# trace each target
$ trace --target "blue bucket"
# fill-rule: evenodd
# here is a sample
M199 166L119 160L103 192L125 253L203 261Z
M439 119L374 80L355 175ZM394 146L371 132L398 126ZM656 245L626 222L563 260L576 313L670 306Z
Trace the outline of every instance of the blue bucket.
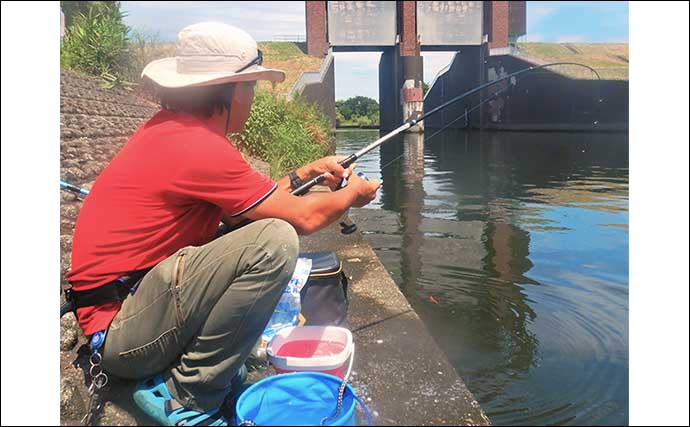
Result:
M300 426L313 425L318 426L325 417L332 415L337 405L338 390L342 380L334 376L317 372L297 372L268 377L252 385L243 392L236 403L236 419L237 425L278 426ZM369 413L357 397L352 387L348 384L345 389L341 410L335 418L328 418L324 425L341 426L356 426L355 413L355 406L358 401L363 408L369 420Z

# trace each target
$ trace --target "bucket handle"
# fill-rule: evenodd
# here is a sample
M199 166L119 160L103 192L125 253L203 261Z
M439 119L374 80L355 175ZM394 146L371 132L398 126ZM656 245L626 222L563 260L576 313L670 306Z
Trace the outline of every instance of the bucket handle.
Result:
M367 425L369 426L373 426L373 422L369 411L367 407L357 395L354 395L354 398L356 401L362 408L364 412L367 419Z
M352 371L355 353L355 348L354 344L353 344L347 371L343 378L343 381L340 390L339 388L338 405L336 411L329 417L324 418L322 421L322 426L328 418L335 417L340 412L340 408L342 400L341 392L344 391L343 385L348 383L350 376ZM373 426L373 422L369 411L367 407L357 395L353 394L355 400L362 408L364 412L367 419L367 425Z
M346 372L343 380L348 383L353 366L354 359L355 353L355 345L353 342L352 346L351 355L350 353L348 368Z
M364 412L367 419L368 426L373 426L373 422L369 411L367 407L357 395L353 394L355 400L362 408ZM354 343L352 349L348 369L344 377L345 382L349 381L349 379L352 369L354 360L355 348Z

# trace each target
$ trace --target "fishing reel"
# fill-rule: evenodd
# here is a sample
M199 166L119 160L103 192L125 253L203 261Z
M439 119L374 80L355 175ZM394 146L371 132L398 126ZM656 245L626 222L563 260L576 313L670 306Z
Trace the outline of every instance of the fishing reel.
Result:
M338 224L341 226L341 234L348 235L354 233L358 228L356 224L352 220L349 215L349 209L348 214L346 218ZM356 174L362 179L368 181L368 177L362 172L357 171ZM347 186L347 179L343 179L341 183L341 188Z

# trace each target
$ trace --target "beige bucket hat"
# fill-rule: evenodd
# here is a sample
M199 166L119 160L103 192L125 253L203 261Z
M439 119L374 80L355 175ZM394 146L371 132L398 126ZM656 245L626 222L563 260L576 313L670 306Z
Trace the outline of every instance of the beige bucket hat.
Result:
M142 77L147 77L163 87L174 88L214 85L232 82L263 80L282 82L285 78L285 72L278 70L261 67L263 57L261 51L257 49L257 42L246 32L233 26L217 22L204 22L185 27L179 32L176 44L176 56L153 61L146 66L142 72Z

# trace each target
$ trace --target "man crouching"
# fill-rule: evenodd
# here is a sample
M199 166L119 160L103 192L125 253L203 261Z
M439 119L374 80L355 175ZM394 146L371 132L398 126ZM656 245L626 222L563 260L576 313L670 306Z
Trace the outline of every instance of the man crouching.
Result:
M86 336L106 330L102 351L104 368L117 376L142 380L135 392L135 401L150 416L163 425L228 425L219 408L241 375L237 375L268 321L294 269L299 247L297 234L309 234L335 221L351 206L360 207L374 199L379 183L364 181L329 157L314 162L275 182L250 167L225 135L240 132L250 113L256 80L282 81L285 73L261 67L262 55L252 37L237 28L218 23L202 23L187 27L178 34L175 57L153 61L141 73L158 86L162 110L138 129L123 148L98 177L83 204L74 232L72 264L68 279L76 293L123 285L136 290L77 309L78 321ZM320 192L299 197L290 195L293 186L326 172L325 184L334 187L344 177L349 177L349 185L336 193ZM213 240L220 221L234 225L241 218L254 222Z

